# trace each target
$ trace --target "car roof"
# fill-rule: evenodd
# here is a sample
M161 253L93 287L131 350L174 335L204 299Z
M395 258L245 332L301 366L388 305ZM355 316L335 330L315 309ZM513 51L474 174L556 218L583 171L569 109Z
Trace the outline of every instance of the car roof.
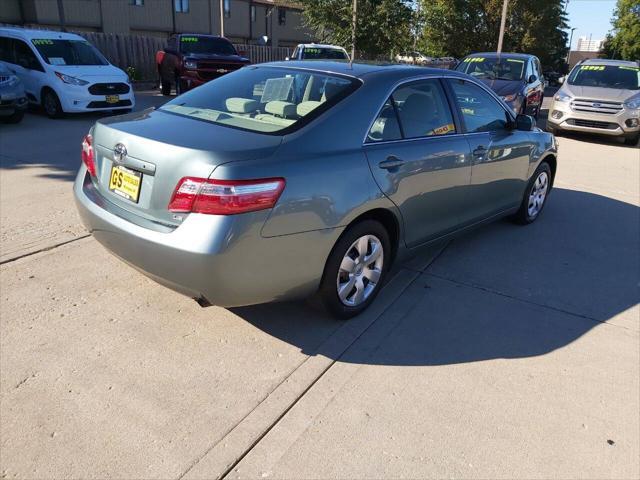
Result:
M343 75L358 78L377 76L408 78L413 76L438 75L444 75L468 78L465 74L452 70L432 68L410 65L394 63L360 62L338 61L314 60L301 60L297 61L274 62L255 65L256 67L265 66L271 66L291 68L296 68Z
M47 30L30 29L10 27L0 27L0 35L7 35L28 40L35 39L52 39L75 40L84 40L84 38L78 35L71 33Z
M592 64L618 66L630 66L637 67L639 62L631 61L618 60L608 59L603 59L595 58L593 59L588 59L582 62L581 65L588 64Z
M464 58L471 57L469 58L480 57L486 57L493 58L497 57L512 58L526 59L531 58L537 58L533 55L529 54L517 53L503 52L499 54L496 52L479 52L468 55Z

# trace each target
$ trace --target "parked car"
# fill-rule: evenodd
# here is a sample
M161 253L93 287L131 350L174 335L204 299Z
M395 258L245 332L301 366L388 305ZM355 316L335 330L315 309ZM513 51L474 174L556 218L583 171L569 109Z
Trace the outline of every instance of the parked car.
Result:
M420 65L424 66L434 62L434 58L426 56L419 52L415 51L414 52L410 52L400 55L396 55L395 60L396 62L401 63Z
M112 110L122 112L130 111L135 105L134 93L126 73L113 65L92 45L79 35L53 31L0 27L0 60L6 63L22 81L29 102L42 106L49 117L56 118L61 116L65 113Z
M179 34L169 38L167 46L156 54L156 60L160 82L160 88L163 95L170 95L173 84L177 95L199 86L209 81L250 64L249 59L239 54L230 41L223 37L209 35L191 34Z
M24 88L20 79L4 63L0 61L0 120L6 123L18 123L22 120L28 104Z
M457 65L456 70L466 73L481 80L499 95L515 112L531 115L537 118L541 108L544 95L544 82L541 65L537 57L526 54L502 53L489 52L491 53L478 53L467 56Z
M483 222L510 215L525 224L535 221L543 210L556 172L556 147L553 135L537 129L531 116L516 115L483 83L459 73L397 65L384 66L359 63L302 61L254 65L223 76L154 110L99 120L84 139L81 166L74 185L75 199L84 224L109 251L160 283L198 300L201 305L237 306L303 297L318 292L331 313L346 318L362 312L378 294L394 259L415 252L416 248L464 231Z
M291 56L286 59L288 60L349 60L350 58L346 50L342 47L336 45L320 44L313 43L309 44L299 44L294 50Z
M566 81L555 95L549 109L550 113L547 122L547 130L554 133L565 131L576 131L623 138L628 145L636 145L640 137L640 62L599 59L589 59L575 66L568 76Z

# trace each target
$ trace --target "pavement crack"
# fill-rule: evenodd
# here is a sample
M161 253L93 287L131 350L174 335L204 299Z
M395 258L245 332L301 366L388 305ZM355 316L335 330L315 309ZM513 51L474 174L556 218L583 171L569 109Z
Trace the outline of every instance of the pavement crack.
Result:
M49 251L57 248L77 241L91 236L91 234L87 233L89 234L82 235L66 241L60 242L56 244L52 245L30 252L11 258L6 260L0 261L0 265L11 263L24 258L29 257L36 254Z

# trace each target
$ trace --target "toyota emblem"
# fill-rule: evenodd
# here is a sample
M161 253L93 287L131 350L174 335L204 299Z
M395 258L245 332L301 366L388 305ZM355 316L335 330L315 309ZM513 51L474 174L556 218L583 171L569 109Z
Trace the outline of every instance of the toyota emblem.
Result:
M119 163L124 161L126 159L127 155L127 150L126 148L123 144L119 143L115 145L113 153L113 157L114 161Z

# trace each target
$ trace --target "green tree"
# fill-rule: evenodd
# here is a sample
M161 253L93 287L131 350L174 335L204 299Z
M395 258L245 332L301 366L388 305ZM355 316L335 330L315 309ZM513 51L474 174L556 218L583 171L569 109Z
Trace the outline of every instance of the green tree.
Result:
M411 31L415 17L411 0L358 0L358 19L356 31L356 48L359 57L369 58L384 57L390 57L409 48L413 42ZM350 50L352 35L352 0L298 0L304 9L304 22L315 34L319 41L340 45Z
M603 52L606 57L628 60L636 60L640 59L640 0L618 0L612 21L613 30L607 35L603 48Z
M436 56L452 56L460 58L472 52L487 51L495 51L497 47L503 0L421 0L420 14L423 27L418 43L420 48L428 54ZM564 30L567 26L563 0L510 0L508 6L503 51L508 52L530 53L538 56L545 67L558 68L562 65L566 50L567 35Z

